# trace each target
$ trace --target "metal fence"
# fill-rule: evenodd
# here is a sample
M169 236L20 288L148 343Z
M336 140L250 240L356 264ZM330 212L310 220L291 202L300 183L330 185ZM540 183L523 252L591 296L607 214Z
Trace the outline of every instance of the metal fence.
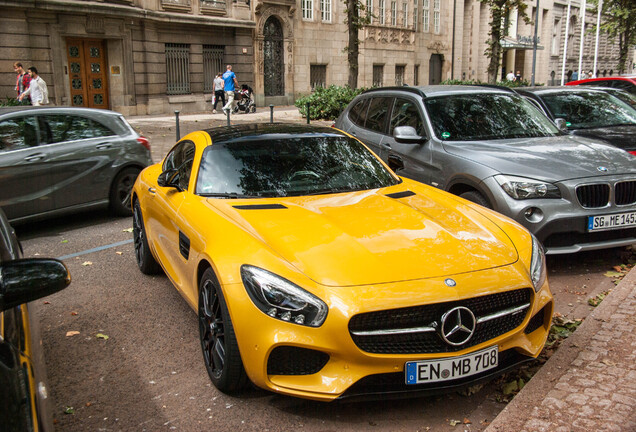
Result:
M186 94L190 94L189 58L190 48L190 44L181 44L167 43L165 46L167 81L167 89L166 93L169 95Z

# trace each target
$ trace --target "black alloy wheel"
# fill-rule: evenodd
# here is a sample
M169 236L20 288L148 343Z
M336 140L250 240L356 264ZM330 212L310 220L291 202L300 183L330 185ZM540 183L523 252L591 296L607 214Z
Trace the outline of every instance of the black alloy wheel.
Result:
M205 272L200 282L199 291L199 305L198 309L200 336L205 365L211 380L218 389L225 393L235 393L243 389L247 383L247 378L240 355L233 327L224 297L214 272L209 268Z
M131 199L132 189L137 177L140 173L140 169L135 167L128 167L119 172L115 178L111 187L110 195L109 199L111 208L115 214L122 216L132 216Z
M133 215L133 237L136 261L141 272L148 275L156 274L160 272L161 268L152 255L148 243L141 211L140 205L138 200L135 199Z
M461 194L459 196L465 199L489 209L494 209L490 203L480 192L476 191L469 191Z

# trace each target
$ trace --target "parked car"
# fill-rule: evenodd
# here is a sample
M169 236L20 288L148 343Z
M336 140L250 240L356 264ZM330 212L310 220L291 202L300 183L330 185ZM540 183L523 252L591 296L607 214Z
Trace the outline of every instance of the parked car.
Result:
M591 88L579 87L529 87L516 89L518 93L530 99L552 120L562 119L565 123L567 128L572 134L605 141L636 156L636 110L626 103L604 91Z
M604 91L621 100L629 105L636 110L636 94L633 94L621 89L609 87L591 86L587 86L586 88L596 89Z
M131 215L130 194L134 181L141 169L151 164L149 141L135 132L120 113L103 110L63 107L0 107L0 176L2 180L0 191L0 204L10 221L15 223L58 215L82 209L109 206L118 215Z
M599 141L563 133L533 104L510 89L490 86L429 86L382 88L369 90L354 99L334 123L336 127L359 138L401 175L443 189L509 216L525 226L538 237L550 254L571 253L586 250L623 246L636 243L636 163L633 155Z
M636 75L631 75L627 76L619 76L603 77L591 78L573 81L566 83L569 86L576 86L580 85L585 86L599 86L616 88L627 91L632 94L636 95Z
M259 387L287 395L324 401L389 393L394 394L452 389L487 379L538 355L546 340L554 304L546 279L544 253L539 243L527 230L508 218L440 190L395 175L359 141L331 128L301 125L259 124L209 129L188 134L168 153L162 163L144 169L135 183L133 229L137 264L143 273L152 274L162 268L199 317L200 339L206 367L213 384L223 392L237 392L250 380Z
M14 232L0 208L0 423L2 432L53 431L53 419L50 413L46 375L39 329L39 322L28 303L63 289L70 283L70 276L67 269L63 263L55 259L37 258L21 259L21 249Z

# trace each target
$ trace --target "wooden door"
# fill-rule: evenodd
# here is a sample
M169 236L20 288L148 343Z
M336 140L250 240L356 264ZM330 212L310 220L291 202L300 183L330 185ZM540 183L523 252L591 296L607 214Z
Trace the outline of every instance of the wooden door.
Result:
M80 39L67 39L67 53L69 72L71 99L70 101L72 106L109 109L108 93L107 66L105 48L103 40Z

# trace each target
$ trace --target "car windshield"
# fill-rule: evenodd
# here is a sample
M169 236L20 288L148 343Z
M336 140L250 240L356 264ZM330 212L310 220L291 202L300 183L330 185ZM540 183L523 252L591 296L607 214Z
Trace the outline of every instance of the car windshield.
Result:
M554 136L560 133L554 124L532 104L515 94L507 94L483 93L481 94L458 94L426 98L424 104L429 114L435 134L440 139L450 141L486 140Z
M375 156L356 140L348 137L333 135L306 135L301 137L267 138L259 137L247 138L211 145L204 150L197 180L196 193L203 196L226 198L245 198L294 196L343 192L380 188L400 183L400 179L389 171Z
M541 96L555 118L563 118L568 122L571 129L581 129L636 124L636 111L620 100L604 92L575 93L565 92L563 93L546 94Z

